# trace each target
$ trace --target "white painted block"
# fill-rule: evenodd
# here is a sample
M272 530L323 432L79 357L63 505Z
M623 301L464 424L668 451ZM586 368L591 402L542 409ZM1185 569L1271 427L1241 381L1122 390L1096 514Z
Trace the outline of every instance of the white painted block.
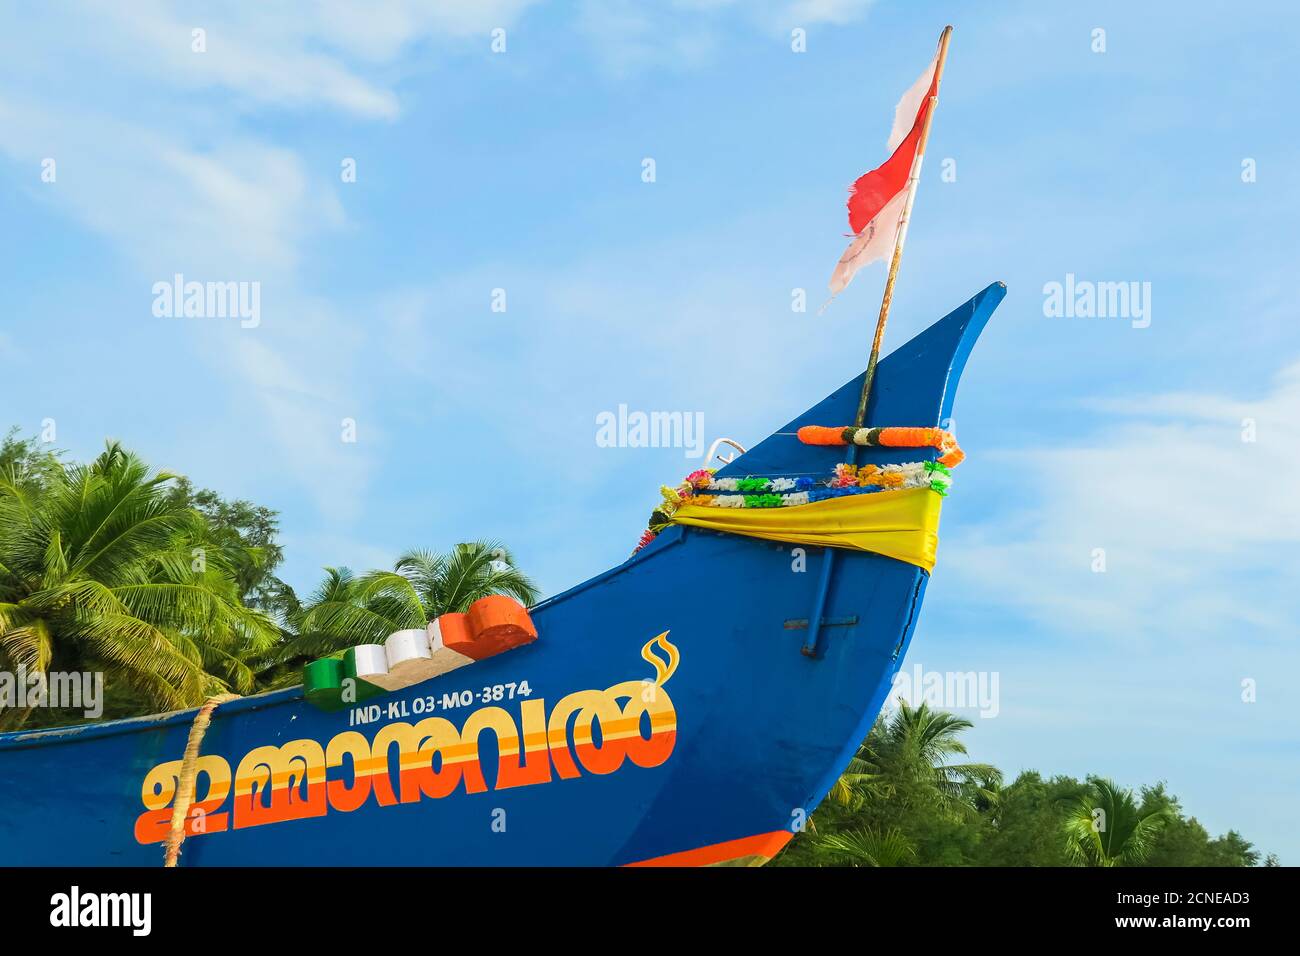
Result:
M385 651L390 672L399 664L418 658L429 658L430 654L429 642L426 630L422 628L401 630L393 633L385 641Z
M388 666L387 682L382 685L391 689L399 689L434 677L439 673L433 665L426 629L406 629L391 634L384 644Z
M383 678L388 672L387 656L383 645L373 644L355 646L352 650L358 679L374 683L376 677Z

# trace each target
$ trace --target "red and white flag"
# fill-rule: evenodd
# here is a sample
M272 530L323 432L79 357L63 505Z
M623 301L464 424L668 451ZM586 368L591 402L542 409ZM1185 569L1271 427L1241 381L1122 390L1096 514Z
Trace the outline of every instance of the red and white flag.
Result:
M829 284L832 295L836 295L847 286L858 269L875 261L887 258L892 249L906 202L910 176L917 157L923 127L936 90L938 53L897 105L888 145L891 155L883 164L860 177L851 187L848 202L849 225L854 237L837 264Z

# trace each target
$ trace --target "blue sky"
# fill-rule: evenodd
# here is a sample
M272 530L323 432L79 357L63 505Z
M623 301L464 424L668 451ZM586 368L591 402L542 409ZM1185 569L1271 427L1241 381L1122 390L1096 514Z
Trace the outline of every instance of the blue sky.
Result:
M702 412L706 434L753 442L862 369L885 270L874 265L820 318L814 312L845 241L844 187L883 156L894 102L925 65L944 22L957 27L886 343L895 346L998 278L1011 290L969 364L955 412L968 454L946 509L940 557L908 666L1000 674L1000 712L970 733L974 756L1016 770L1108 774L1129 785L1163 780L1214 834L1233 826L1287 863L1299 863L1300 728L1288 697L1296 682L1300 523L1300 327L1292 289L1300 195L1292 68L1300 14L1287 4L931 3L843 0L388 3L363 6L234 4L51 4L0 13L0 277L8 299L0 329L0 420L35 434L52 418L58 446L87 457L110 435L200 484L280 510L290 583L307 590L323 565L383 566L405 548L502 537L549 593L622 561L639 534L658 486L697 466L678 449L598 448L595 415L619 407ZM152 285L180 273L190 280L260 282L261 323L154 317ZM1045 316L1043 286L1070 275L1093 281L1150 282L1151 323ZM794 288L808 289L809 312L791 312ZM792 29L807 30L807 52L791 52ZM342 419L355 419L357 442L340 441ZM506 52L492 53L492 29L505 29ZM506 312L491 311L493 289L506 290ZM341 181L344 159L356 160L356 182ZM193 29L206 30L206 52L192 51Z

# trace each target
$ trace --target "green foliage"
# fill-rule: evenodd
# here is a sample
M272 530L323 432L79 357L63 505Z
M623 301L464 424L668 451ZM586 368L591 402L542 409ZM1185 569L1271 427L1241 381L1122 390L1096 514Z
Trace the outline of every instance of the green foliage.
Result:
M19 438L15 429L0 444L0 670L103 672L106 719L198 705L210 694L231 691L245 694L299 682L301 660L384 639L394 630L420 626L446 611L462 611L485 594L506 594L531 605L540 595L503 546L482 541L458 545L446 554L412 550L392 569L354 575L346 569L327 569L327 578L304 606L275 572L283 560L276 512L242 499L228 500L177 475L154 473L138 458L114 442L90 465L71 463L36 440ZM81 711L0 709L0 730L83 720Z
M280 636L272 620L241 602L234 568L212 541L206 519L169 493L176 476L152 472L142 461L114 442L91 464L64 464L59 457L11 437L0 451L5 463L0 473L0 664L5 670L103 672L112 703L128 712L190 706L219 691L252 691L256 681L245 660L274 646ZM58 710L8 710L0 714L4 727L70 719Z
M1141 788L1141 814L1164 812L1167 817L1166 823L1153 840L1145 862L1150 866L1256 866L1259 862L1260 854L1234 830L1212 840L1204 827L1193 817L1184 817L1177 798L1167 793L1163 782L1153 786Z
M412 550L398 559L392 571L376 570L355 577L348 568L327 568L325 579L289 621L295 633L284 649L286 659L311 658L334 654L361 643L381 643L392 631L420 627L444 613L466 611L475 600L493 594L505 594L527 605L536 602L540 594L531 580L516 567L512 554L498 542L481 541L459 544L446 554Z
M1176 799L1160 784L1142 788L1140 797L1101 778L1043 777L1035 771L1023 771L1012 783L1004 785L1000 773L990 765L953 760L967 751L959 736L972 725L956 716L902 703L895 712L878 720L806 827L771 864L777 866L1069 866L1255 866L1261 855L1235 830L1213 840L1197 820L1185 816ZM1099 818L1107 822L1104 830L1093 829Z
M1063 826L1067 859L1079 865L1105 867L1138 865L1146 860L1158 831L1164 826L1169 816L1168 808L1160 807L1145 813L1137 806L1132 792L1118 787L1113 781L1096 778L1091 780L1089 789L1066 814Z
M916 847L898 830L893 828L883 831L871 827L823 836L817 840L817 846L833 858L840 859L852 866L886 867L897 866L916 858Z
M212 490L195 488L187 477L177 477L170 492L173 501L195 510L206 519L209 546L217 549L232 572L242 603L283 620L298 607L291 588L273 574L283 561L283 550L277 540L278 516L276 512L243 499L228 501Z
M0 444L0 474L8 477L15 487L29 494L35 493L61 472L62 468L59 452L49 449L43 449L37 440L18 438L19 431L16 427L11 429Z
M1069 777L1059 776L1046 781L1036 771L1025 771L1013 783L1001 790L998 805L986 816L987 827L982 830L979 848L974 861L984 865L1063 866L1069 864L1060 833L1065 808L1078 802L1087 790L1086 784Z

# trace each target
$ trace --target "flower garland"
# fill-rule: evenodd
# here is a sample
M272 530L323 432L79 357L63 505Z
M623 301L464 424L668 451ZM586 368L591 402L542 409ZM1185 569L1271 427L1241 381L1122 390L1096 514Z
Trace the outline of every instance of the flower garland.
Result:
M713 469L701 469L691 473L677 487L661 486L661 503L651 516L648 528L642 533L633 554L644 548L667 526L678 509L686 504L705 507L732 508L796 507L835 497L925 487L945 497L951 485L951 467L941 459L936 461L884 465L839 463L830 479L819 481L809 477L743 478L715 478ZM711 494L700 492L725 492Z
M873 464L859 466L843 463L837 465L834 476L829 483L830 488L857 487L861 488L896 489L928 486L944 496L951 484L951 468L940 461L927 461L878 466Z
M697 501L696 491L707 489L712 482L715 469L699 469L687 475L678 486L672 487L665 485L660 488L662 502L651 514L648 527L642 534L632 554L636 554L650 543L670 522L671 517L686 500Z
M713 478L705 485L701 486L700 490L727 492L765 493L769 492L780 493L797 489L806 490L816 483L810 478L794 479L783 477L769 479L748 477L746 478Z

